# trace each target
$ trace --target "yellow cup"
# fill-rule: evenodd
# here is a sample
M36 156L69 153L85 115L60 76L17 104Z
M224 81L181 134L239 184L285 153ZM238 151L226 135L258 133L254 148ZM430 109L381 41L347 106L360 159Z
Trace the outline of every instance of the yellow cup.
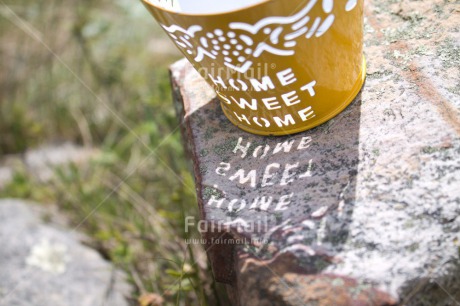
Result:
M195 68L216 91L220 99L223 111L231 122L246 131L261 135L286 135L311 129L334 117L351 103L362 87L365 76L365 62L362 51L363 41L363 0L270 0L239 10L216 14L191 14L170 11L144 0L144 4Z

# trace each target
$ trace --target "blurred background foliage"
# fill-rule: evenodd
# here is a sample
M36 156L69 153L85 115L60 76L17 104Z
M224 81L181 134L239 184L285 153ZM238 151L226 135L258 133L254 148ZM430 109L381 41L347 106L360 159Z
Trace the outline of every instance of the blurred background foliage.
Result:
M0 196L30 199L48 205L56 206L67 215L73 227L91 237L91 244L104 256L126 272L136 289L131 299L134 305L225 305L224 298L211 278L206 256L201 246L188 246L184 240L192 234L184 232L184 216L197 216L194 183L183 152L178 124L171 101L168 73L168 65L180 58L180 54L162 32L140 2L129 0L78 0L53 0L43 1L7 0L0 3L0 160L10 156L20 156L29 149L48 144L70 142L89 148L95 148L98 153L88 162L57 167L52 180L40 181L22 167L15 168L12 181L0 190Z

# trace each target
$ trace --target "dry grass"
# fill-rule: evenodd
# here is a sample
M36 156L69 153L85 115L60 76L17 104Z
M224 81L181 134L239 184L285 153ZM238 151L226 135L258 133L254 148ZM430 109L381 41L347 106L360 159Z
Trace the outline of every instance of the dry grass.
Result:
M47 182L39 182L28 172L17 168L13 181L0 192L0 196L25 198L56 205L69 216L74 226L93 237L92 243L101 253L127 272L131 281L137 289L133 296L133 301L149 293L163 296L165 305L224 305L216 286L211 279L205 254L201 248L185 245L184 216L196 214L194 184L185 160L170 95L167 65L180 58L139 2L120 1L84 1L58 0L33 2L21 0L4 2L9 6L0 5L0 60L2 72L0 76L0 155L18 154L41 144L68 141L99 149L101 153L89 163L58 168L53 179Z

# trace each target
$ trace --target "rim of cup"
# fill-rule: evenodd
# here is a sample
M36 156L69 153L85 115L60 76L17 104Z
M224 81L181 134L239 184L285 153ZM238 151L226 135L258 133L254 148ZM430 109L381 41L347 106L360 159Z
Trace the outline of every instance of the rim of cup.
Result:
M243 11L248 10L266 3L273 2L277 0L260 0L260 2L253 4L249 4L246 6L241 7L236 9L227 10L221 11L223 12L209 13L190 13L179 11L175 11L158 5L153 3L148 0L140 0L146 5L154 7L154 8L167 13L172 14L183 16L193 16L195 17L200 16L204 17L209 16L218 16L230 14ZM300 0L303 1L305 0Z

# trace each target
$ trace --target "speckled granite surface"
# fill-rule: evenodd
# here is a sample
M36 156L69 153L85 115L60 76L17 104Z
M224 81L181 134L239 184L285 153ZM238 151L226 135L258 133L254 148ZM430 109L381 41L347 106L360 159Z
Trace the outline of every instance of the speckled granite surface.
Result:
M460 22L460 2L456 1L366 1L365 48L368 65L366 84L354 102L339 116L317 128L303 133L284 137L264 137L248 134L231 125L223 114L212 90L186 61L180 61L171 67L177 110L184 121L183 130L194 166L202 218L212 222L224 222L232 228L258 222L266 226L258 234L241 233L229 228L229 236L261 239L245 246L214 246L209 252L216 278L232 285L236 305L460 305Z

